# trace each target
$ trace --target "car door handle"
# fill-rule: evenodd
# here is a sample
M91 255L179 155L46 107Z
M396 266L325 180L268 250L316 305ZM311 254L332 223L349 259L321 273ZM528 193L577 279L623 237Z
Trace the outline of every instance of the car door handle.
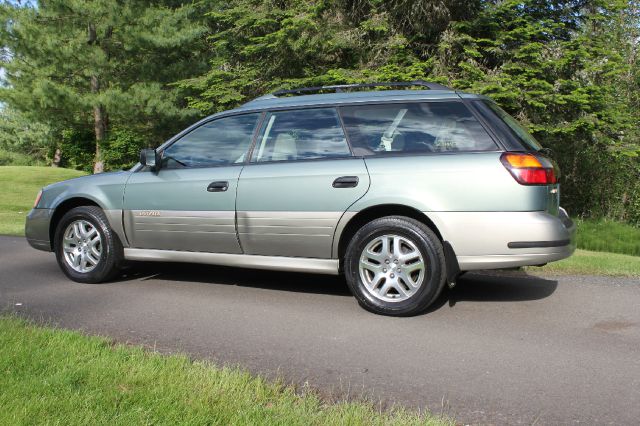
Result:
M332 187L336 188L352 188L357 186L359 182L359 178L356 176L345 176L337 178L333 181Z
M228 181L217 181L210 183L207 188L208 193L209 192L222 192L227 191L229 185Z

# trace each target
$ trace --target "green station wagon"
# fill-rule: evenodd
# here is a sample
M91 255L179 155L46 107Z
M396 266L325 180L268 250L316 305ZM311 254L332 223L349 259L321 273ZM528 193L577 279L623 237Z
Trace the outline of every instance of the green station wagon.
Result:
M417 81L406 83L379 83L284 90L255 99L237 108L205 118L154 149L142 150L139 164L128 171L101 174L64 181L43 188L26 220L26 236L33 248L55 252L61 270L73 281L95 283L115 278L125 261L189 262L250 268L345 275L348 286L361 305L372 312L390 315L413 315L424 311L438 296L445 285L454 285L458 276L466 271L540 265L570 256L575 248L575 226L559 204L558 170L548 153L511 117L487 97L455 91L435 83ZM366 90L380 86L387 90Z

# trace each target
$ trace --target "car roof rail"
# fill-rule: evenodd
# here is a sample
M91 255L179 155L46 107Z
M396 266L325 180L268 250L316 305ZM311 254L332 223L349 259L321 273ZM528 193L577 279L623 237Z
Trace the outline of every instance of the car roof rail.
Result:
M413 86L425 87L431 90L445 90L450 91L453 89L438 83L421 80L413 80L415 81L403 82L383 82L363 83L308 87L289 89L284 89L273 92L272 95L276 97L291 95L299 95L317 92L330 91L337 93L340 93L352 89L356 89L380 87L415 87Z

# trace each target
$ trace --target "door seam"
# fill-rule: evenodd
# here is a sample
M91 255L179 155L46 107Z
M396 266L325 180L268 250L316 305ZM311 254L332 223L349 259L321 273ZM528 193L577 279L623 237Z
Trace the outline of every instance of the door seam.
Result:
M367 194L370 189L371 185L371 176L369 172L368 167L364 158L361 158L365 167L365 170L367 174L368 180L368 186L365 192L345 209L342 213L338 221L334 230L331 247L331 250L329 259L333 259L334 247L336 243L336 234L339 225L341 221L350 208L363 198ZM338 258L339 261L339 255Z
M241 254L246 254L242 246L241 241L239 236L238 217L238 209L237 205L240 180L246 164L242 166L242 167L238 176L235 188L234 209L234 215L235 233L237 242L240 249Z

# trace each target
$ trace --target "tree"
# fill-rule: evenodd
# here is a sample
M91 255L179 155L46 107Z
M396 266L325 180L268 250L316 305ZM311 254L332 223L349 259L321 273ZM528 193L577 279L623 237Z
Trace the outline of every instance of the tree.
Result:
M47 125L31 119L28 115L5 106L0 109L0 151L8 152L19 155L24 155L26 159L36 163L43 163L45 159L49 154L50 144L52 137L51 128Z
M198 22L194 5L177 5L173 2L134 0L42 0L34 8L5 3L0 6L0 13L3 23L0 33L0 42L4 48L3 66L6 71L5 86L0 92L0 100L61 132L70 129L76 129L81 133L91 127L95 139L94 172L102 172L104 165L102 149L113 125L127 126L143 132L148 136L150 146L159 142L161 138L195 112L181 105L183 96L171 83L202 71L203 62L197 54L198 43L205 30Z
M386 0L382 1L360 0L355 1L337 0L308 1L298 0L275 2L268 0L209 0L204 3L209 30L208 49L210 68L202 75L182 81L180 87L193 91L195 96L189 96L189 105L206 113L219 111L278 88L311 85L357 82L379 78L401 79L426 75L429 71L413 64L420 62L420 55L426 56L436 48L441 33L453 19L465 19L478 13L481 1L439 0ZM404 67L403 71L391 71L397 67Z

